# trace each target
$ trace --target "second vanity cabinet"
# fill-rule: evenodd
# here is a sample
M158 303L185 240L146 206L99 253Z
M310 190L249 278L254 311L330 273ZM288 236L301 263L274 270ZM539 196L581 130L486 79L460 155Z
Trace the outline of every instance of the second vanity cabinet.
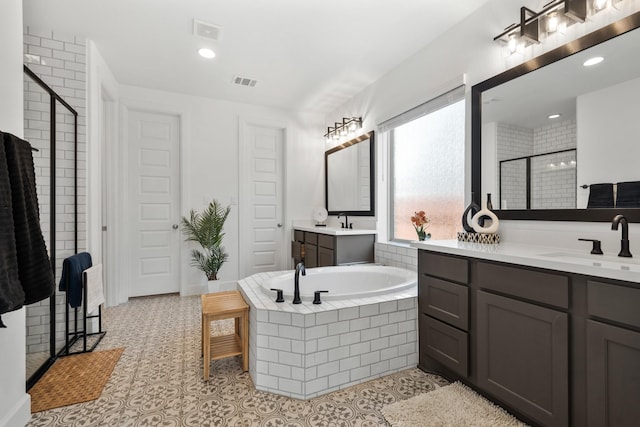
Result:
M531 425L552 426L635 426L640 416L640 284L486 260L425 250L418 251L419 350L419 367L424 370L439 373L450 379L465 382Z
M374 261L374 250L375 234L344 234L334 235L295 229L292 244L292 256L295 263L303 261L306 268L352 264L355 263L369 263Z

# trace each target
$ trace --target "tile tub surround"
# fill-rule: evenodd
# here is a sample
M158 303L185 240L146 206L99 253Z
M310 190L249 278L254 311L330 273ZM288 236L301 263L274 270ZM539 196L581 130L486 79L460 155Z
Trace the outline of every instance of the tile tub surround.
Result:
M282 271L257 274L239 281L239 289L250 306L249 371L257 389L304 400L416 366L418 359L417 336L417 287L407 291L372 297L324 302L320 305L313 305L310 300L303 300L303 304L293 305L290 301L275 303L274 299L262 292L260 285L263 281L286 272Z

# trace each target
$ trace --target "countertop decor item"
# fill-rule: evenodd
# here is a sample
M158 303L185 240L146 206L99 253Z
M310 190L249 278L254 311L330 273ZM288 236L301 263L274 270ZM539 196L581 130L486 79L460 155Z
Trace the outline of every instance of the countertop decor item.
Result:
M474 193L471 194L471 201L463 213L462 218L462 226L466 233L475 233L475 230L469 224L469 214L472 217L481 209L479 205L474 202Z
M192 265L203 271L209 281L217 280L219 271L221 267L227 259L229 255L225 252L222 242L224 236L223 227L226 220L230 212L230 206L222 207L217 200L214 199L201 214L191 209L189 218L185 217L182 218L182 228L187 241L197 242L203 250L193 249L191 253L192 257Z
M418 236L419 241L423 241L431 237L431 234L426 232L425 230L430 222L430 219L426 215L425 211L420 211L418 212L414 212L414 216L411 217L411 221L414 228Z
M325 227L326 225L326 220L328 216L328 214L327 210L323 207L319 207L315 209L314 208L313 215L312 213L313 218L316 222L315 227Z

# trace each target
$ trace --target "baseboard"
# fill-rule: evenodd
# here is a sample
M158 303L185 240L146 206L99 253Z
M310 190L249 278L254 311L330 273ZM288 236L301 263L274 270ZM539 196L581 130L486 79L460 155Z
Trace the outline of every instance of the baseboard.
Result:
M208 292L208 287L206 283L204 284L192 284L184 286L181 290L180 295L183 296L199 295Z
M9 412L0 419L0 427L12 427L25 426L29 421L31 417L31 399L29 394L25 393L21 399L17 403Z

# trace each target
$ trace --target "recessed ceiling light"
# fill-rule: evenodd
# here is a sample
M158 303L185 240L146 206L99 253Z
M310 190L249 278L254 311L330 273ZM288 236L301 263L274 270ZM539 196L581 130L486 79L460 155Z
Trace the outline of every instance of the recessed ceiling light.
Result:
M205 58L210 59L214 58L216 55L214 51L208 48L202 48L198 50L198 52L201 56Z
M561 117L561 114L557 113L553 114L552 114L547 117L550 119L555 119Z
M583 66L592 66L598 64L604 60L604 58L599 56L598 57L594 57L587 60L583 63Z

